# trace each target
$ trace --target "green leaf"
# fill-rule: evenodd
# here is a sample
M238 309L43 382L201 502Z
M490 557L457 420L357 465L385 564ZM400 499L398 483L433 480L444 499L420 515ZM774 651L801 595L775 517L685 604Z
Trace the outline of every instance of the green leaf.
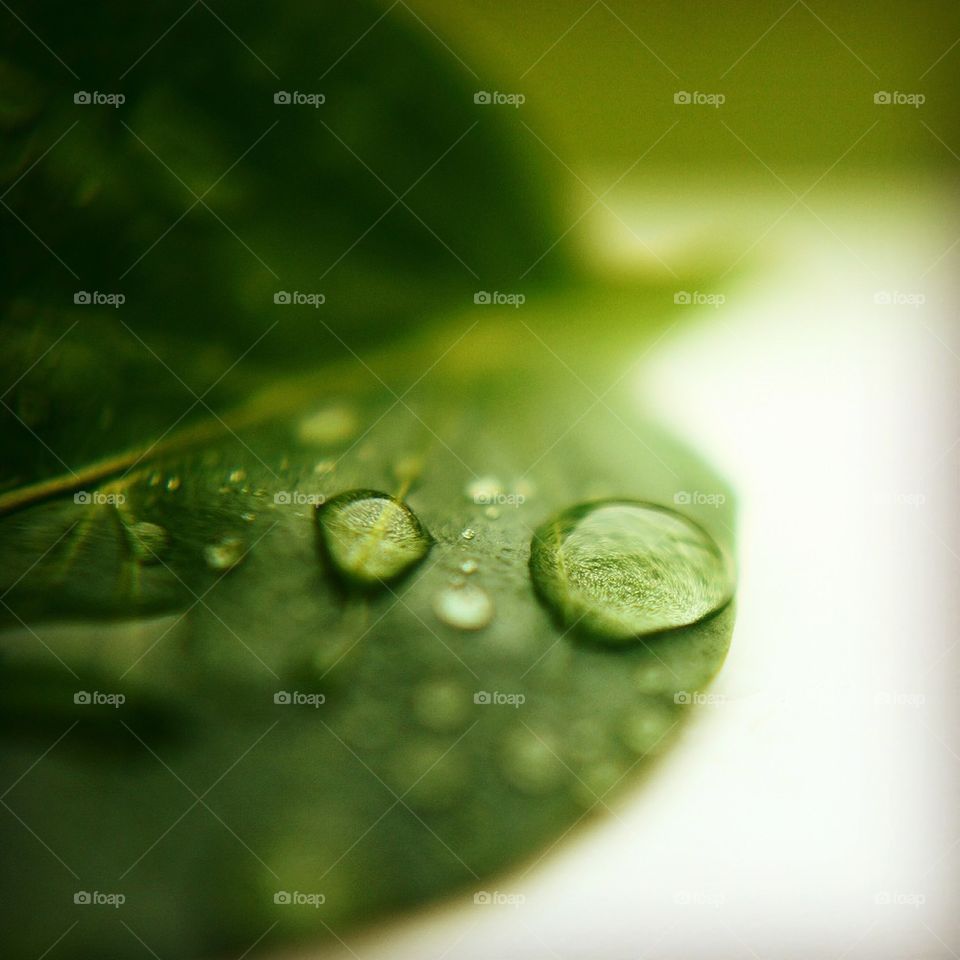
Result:
M717 494L681 509L731 552L732 498L706 465L636 413L627 391L571 354L578 300L560 297L534 308L452 318L444 336L408 340L361 361L335 362L305 381L281 379L231 415L173 433L164 447L92 484L66 494L16 510L0 521L0 590L4 591L7 736L1 766L12 789L2 838L19 880L3 901L14 948L24 954L77 919L76 890L123 893L122 920L162 957L239 953L270 928L260 947L328 934L440 896L474 897L501 870L542 857L567 832L619 801L621 791L675 739L689 695L706 684L724 660L732 623L731 607L697 624L610 649L558 623L535 595L528 568L532 532L560 511L587 500L617 497L672 505L683 490ZM398 579L364 591L347 590L318 539L316 505L353 490L382 491L406 503L432 540L428 553ZM143 949L103 907L87 913L70 937L72 951L134 957ZM493 606L487 625L463 630L451 615L466 590ZM120 706L72 703L77 691L126 697ZM274 902L283 892L324 896L322 905ZM32 761L62 735L40 764Z

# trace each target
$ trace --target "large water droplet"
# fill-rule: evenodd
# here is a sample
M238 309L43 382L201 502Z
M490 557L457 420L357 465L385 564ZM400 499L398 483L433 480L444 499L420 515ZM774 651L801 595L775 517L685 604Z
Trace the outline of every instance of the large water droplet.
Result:
M538 591L568 626L577 625L609 642L624 643L645 634L695 623L725 605L732 596L733 578L728 560L706 531L675 511L643 502L610 500L579 505L563 512L534 533L529 568Z
M367 490L356 490L339 495L317 507L317 521L324 552L337 572L354 584L366 586L395 579L406 572L425 557L431 547L432 539L411 509L405 504L385 493Z

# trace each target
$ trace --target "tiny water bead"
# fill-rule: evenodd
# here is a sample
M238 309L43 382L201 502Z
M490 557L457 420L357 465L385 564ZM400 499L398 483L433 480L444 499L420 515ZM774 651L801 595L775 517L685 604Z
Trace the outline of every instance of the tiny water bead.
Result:
M368 586L393 580L410 570L426 556L432 545L432 539L411 509L404 503L385 493L369 490L354 490L339 495L316 508L316 516L322 547L326 556L338 574L355 585Z
M204 549L204 557L207 564L212 570L225 571L234 568L242 562L246 552L246 544L241 538L233 536L227 536L214 543L208 544Z
M450 626L463 630L480 630L492 621L494 610L492 600L485 590L472 584L451 586L439 592L434 599L434 611L440 620Z
M167 530L160 525L146 521L138 521L126 527L127 539L134 558L141 564L147 565L159 563L169 545L170 539Z
M726 605L733 593L733 578L728 559L706 531L674 510L638 501L610 500L578 505L563 512L536 531L531 547L530 570L537 591L568 627L577 626L610 643L625 644L642 635L692 624Z

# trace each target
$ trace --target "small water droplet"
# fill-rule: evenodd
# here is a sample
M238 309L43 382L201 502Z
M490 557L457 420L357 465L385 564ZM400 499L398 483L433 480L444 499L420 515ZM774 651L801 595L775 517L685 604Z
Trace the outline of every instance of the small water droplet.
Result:
M645 634L695 623L725 605L733 594L733 577L727 558L706 531L675 511L648 503L614 500L579 505L561 513L534 533L529 567L537 590L568 626L578 625L607 642L626 643Z
M499 496L503 494L503 488L499 478L489 475L476 478L466 485L465 494L472 502L479 504L489 503Z
M460 565L460 570L465 574L470 574L474 573L478 570L479 566L476 560L472 559L465 559Z
M169 545L169 535L166 529L157 524L145 521L138 521L126 527L130 548L136 560L140 563L146 565L156 564L161 561L163 553Z
M256 514L252 512L245 512L241 514L241 519L248 523L253 523L256 519Z
M317 523L324 551L336 571L349 581L362 587L392 580L405 573L426 556L432 544L432 539L413 512L407 505L385 493L367 490L356 490L339 495L316 508Z
M500 511L498 507L492 505L487 507L486 507L484 512L486 517L489 519L494 520L498 519L500 515Z
M246 472L242 469L238 468L230 472L228 480L232 483L242 483L246 478Z
M166 489L171 492L173 492L179 489L181 485L181 477L174 475L167 480L166 485Z
M227 536L216 542L208 545L204 548L204 557L208 565L214 570L228 570L238 566L245 556L246 547L245 543L241 538L233 536Z
M465 528L461 533L461 537L466 540L471 540L475 538L476 532L471 528Z
M464 630L478 630L488 625L492 619L494 611L492 600L485 590L475 585L464 585L446 588L436 595L433 606L437 617L446 624Z

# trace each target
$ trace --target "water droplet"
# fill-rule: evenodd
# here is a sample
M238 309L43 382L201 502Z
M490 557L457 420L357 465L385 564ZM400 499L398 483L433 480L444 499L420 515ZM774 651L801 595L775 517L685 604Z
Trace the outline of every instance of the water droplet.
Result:
M246 478L246 472L242 469L238 468L230 472L228 480L232 483L242 483Z
M498 507L492 505L485 508L484 513L487 518L493 520L498 519L500 515L500 511Z
M479 566L476 560L472 559L465 559L460 565L460 570L465 574L471 574L476 572Z
M733 579L730 566L720 548L702 528L673 510L641 502L612 500L580 505L565 511L535 532L529 566L537 590L569 627L577 624L607 642L625 643L641 635L694 623L726 604L732 595Z
M317 507L316 514L322 545L328 558L338 573L355 584L367 586L392 580L405 573L426 556L433 540L407 505L385 493L367 490L357 490L342 494Z
M241 514L241 519L248 523L253 523L256 519L256 514L251 512L245 512Z
M127 526L126 530L131 551L138 562L145 565L155 564L161 561L163 553L169 545L169 535L166 529L159 525L145 521L140 521Z
M466 540L473 540L476 534L472 528L465 528L461 533L461 537Z
M245 543L240 537L228 536L212 544L208 544L204 549L204 557L208 565L214 570L228 570L237 566L244 559L246 547Z
M434 600L434 610L438 618L446 624L462 630L478 630L488 625L492 619L494 610L491 598L482 588L474 585L451 586L438 593Z
M471 481L466 485L465 494L473 503L481 504L491 503L494 499L503 494L503 486L496 476L482 476Z
M173 492L179 489L181 485L181 478L175 475L169 478L166 483L166 489L171 492Z

